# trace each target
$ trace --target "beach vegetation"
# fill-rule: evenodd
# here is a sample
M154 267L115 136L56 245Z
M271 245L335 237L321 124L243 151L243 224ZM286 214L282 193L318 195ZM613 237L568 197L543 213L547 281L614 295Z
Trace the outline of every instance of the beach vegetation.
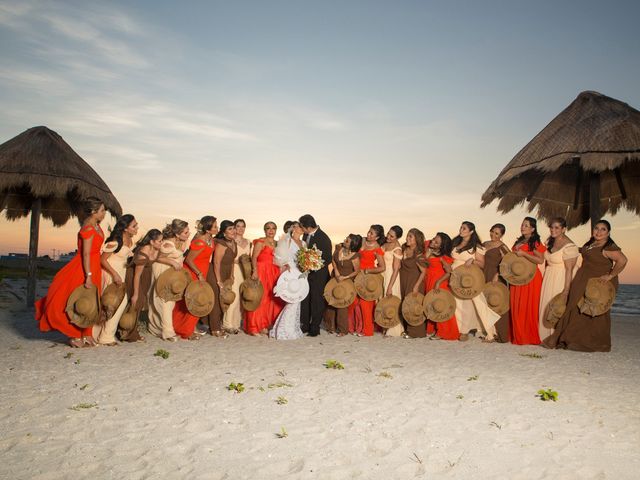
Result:
M284 438L288 437L288 433L285 428L286 427L281 427L281 431L275 434L277 438Z
M158 357L162 357L164 359L168 359L171 353L163 349L158 349L154 354L154 356Z
M80 403L70 407L71 410L78 411L85 409L89 409L97 407L98 404L94 402L95 403Z
M535 353L520 353L519 355L523 357L527 357L536 359L540 359L545 358L545 356L534 352Z
M468 377L467 380L468 381L475 381L479 379L479 375L473 375L475 376Z
M537 392L537 396L543 401L557 401L558 396L558 392L554 391L550 389L544 390L545 389L541 389Z
M344 369L344 365L340 362L336 360L327 360L323 365L328 369L336 369L340 370Z
M240 393L244 391L245 389L244 384L242 383L231 382L226 388L230 391L235 391L235 393Z
M278 396L276 400L274 401L279 405L284 405L288 403L288 399L286 397L282 396Z
M386 371L383 371L379 373L378 376L384 378L391 379L394 377L390 373Z

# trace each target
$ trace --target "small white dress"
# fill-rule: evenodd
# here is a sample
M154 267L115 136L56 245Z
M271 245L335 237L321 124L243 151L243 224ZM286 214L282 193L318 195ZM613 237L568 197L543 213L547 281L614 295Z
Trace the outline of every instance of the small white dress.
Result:
M393 263L395 258L402 260L403 256L401 247L397 247L387 252L385 249L383 257L385 262L384 281L384 287L383 294L386 294L389 283L393 274ZM387 329L384 336L400 337L404 332L404 327L401 321L399 324L394 327ZM392 287L392 295L402 299L399 272Z
M172 301L165 301L156 294L155 283L160 275L168 269L174 268L156 261L152 265L152 272L153 278L150 290L149 313L148 329L150 333L165 340L175 337L176 335L173 325L173 311L176 302ZM174 243L170 241L164 241L161 245L159 258L163 257L167 257L182 264L184 252L176 247Z
M242 304L240 298L240 286L245 279L242 273L239 263L240 256L244 254L250 255L252 242L245 239L247 241L245 248L236 243L237 249L237 254L234 260L234 282L232 288L232 290L236 295L233 303L228 308L223 318L223 328L230 330L240 330L242 323L244 313L242 309Z

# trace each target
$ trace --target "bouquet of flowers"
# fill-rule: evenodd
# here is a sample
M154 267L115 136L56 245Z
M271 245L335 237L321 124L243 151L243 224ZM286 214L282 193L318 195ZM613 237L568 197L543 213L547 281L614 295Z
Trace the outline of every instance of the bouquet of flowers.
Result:
M296 258L296 262L299 269L302 273L316 271L320 269L324 266L324 262L322 258L322 253L315 245L311 248L303 247L297 253Z

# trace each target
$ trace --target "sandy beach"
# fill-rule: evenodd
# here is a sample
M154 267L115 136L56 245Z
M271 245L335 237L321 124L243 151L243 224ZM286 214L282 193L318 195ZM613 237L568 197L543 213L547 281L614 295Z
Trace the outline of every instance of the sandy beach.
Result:
M615 317L613 324L613 352L590 354L497 344L485 345L475 338L466 343L396 338L338 338L328 335L288 342L239 335L223 340L207 337L198 342L167 343L147 335L147 343L82 349L68 349L61 334L39 332L30 312L6 291L0 300L0 343L3 354L0 402L0 478L38 480L65 478L121 479L170 478L211 479L273 478L370 479L440 478L527 479L632 479L640 469L640 384L640 317ZM558 391L558 402L542 401L535 395L540 388ZM345 370L329 370L322 365L328 359L340 360ZM225 388L232 382L242 382L246 390L238 394ZM170 352L167 359L154 355L159 348Z

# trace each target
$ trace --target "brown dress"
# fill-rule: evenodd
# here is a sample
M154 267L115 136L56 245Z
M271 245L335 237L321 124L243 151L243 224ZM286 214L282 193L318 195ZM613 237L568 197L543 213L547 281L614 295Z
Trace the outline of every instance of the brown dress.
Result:
M588 249L584 246L581 250L583 262L576 274L571 284L565 313L556 325L554 333L542 341L548 348L560 348L588 352L609 352L611 348L611 339L610 334L611 320L609 311L599 316L593 317L580 313L577 304L584 294L588 280L609 274L614 263L602 254L603 250L612 251L620 251L618 245L612 244L608 246ZM611 281L617 291L618 279L616 275Z
M403 257L401 264L399 273L400 279L401 294L403 300L408 295L412 293L414 287L420 276L420 270L418 266L418 257L414 255L410 257ZM405 330L408 335L413 338L417 338L426 337L426 321L415 327L405 323ZM424 294L425 290L424 282L421 282L419 286L419 293Z
M328 305L325 311L325 326L327 331L331 332L335 331L341 334L349 334L349 314L353 315L355 306L357 302L357 297L350 306L342 308L336 308ZM347 276L351 274L355 271L353 260L358 258L357 252L351 257L340 261L340 250L342 249L337 247L334 252L333 259L337 267L338 273L342 276ZM334 278L336 273L334 270L333 274Z
M139 290L136 305L129 305L129 309L133 308L136 312L136 325L130 330L125 330L118 327L118 335L121 341L135 342L141 339L137 326L142 312L148 311L149 305L148 300L150 287L152 282L152 271L151 266L153 262L149 258L144 252L138 252L132 258L127 268L125 278L126 289L128 298L132 298L134 291L134 281L135 267L140 265L144 267L140 277L139 286Z
M504 254L508 253L509 249L505 246L501 247L496 247L485 250L485 264L484 266L485 282L491 282L496 273L499 273L499 266ZM497 335L496 340L500 343L507 343L510 341L509 326L509 312L505 312L494 325ZM506 285L506 282L500 276L498 280Z
M224 282L232 277L234 266L234 260L237 254L237 250L235 242L228 242L223 239L215 239L216 249L222 246L227 247L221 260L220 269L221 278L217 279L215 275L214 266L214 259L215 255L212 256L207 274L206 281L210 284L214 291L215 299L214 307L207 317L202 317L207 319L211 333L223 330L223 321L224 313L222 309L222 305L220 301L220 289L217 282ZM233 250L229 245L233 245Z

